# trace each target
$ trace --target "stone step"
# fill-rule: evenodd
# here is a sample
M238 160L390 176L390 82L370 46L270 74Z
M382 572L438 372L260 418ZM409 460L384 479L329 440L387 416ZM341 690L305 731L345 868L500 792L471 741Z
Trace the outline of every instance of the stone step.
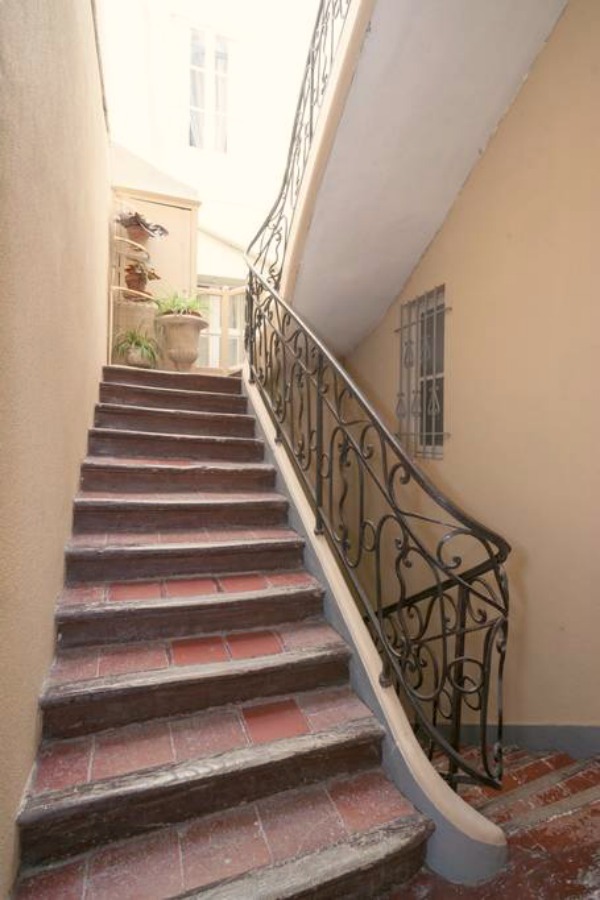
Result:
M195 460L250 462L261 462L264 456L264 444L259 439L202 435L170 434L155 432L110 428L93 428L89 430L88 447L90 456L103 457L152 458Z
M182 637L192 634L210 634L224 629L231 630L268 627L310 619L322 612L323 589L309 578L296 584L283 584L280 576L274 576L280 583L269 584L264 576L251 576L249 580L264 581L266 586L258 589L236 590L236 581L244 581L236 576L222 579L226 592L216 593L216 580L206 579L158 582L99 586L88 594L89 599L59 605L56 620L59 644L62 650L102 643L122 643L165 637Z
M570 764L552 771L479 806L478 810L487 817L499 824L514 825L521 818L537 810L543 809L591 788L600 786L600 760L578 760Z
M81 490L122 493L155 491L159 492L214 491L267 491L274 488L276 477L275 467L263 463L197 462L181 459L172 461L156 459L152 460L129 459L125 458L87 457L81 467Z
M139 406L137 407L195 411L208 411L246 414L247 400L243 395L160 387L112 382L102 382L100 386L100 403Z
M167 824L184 821L200 814L207 815L244 803L253 802L275 793L314 783L335 775L355 773L378 764L383 730L374 718L370 717L314 734L305 734L264 744L232 750L206 759L188 760L78 786L74 788L30 797L19 818L22 857L25 863L35 863L78 853L101 842L112 841L148 832Z
M63 681L66 660L58 659L53 678L41 698L44 735L49 738L70 738L122 725L173 715L194 713L200 710L231 703L264 698L344 683L348 677L349 649L340 641L329 645L295 650L285 650L269 655L199 664L172 664L160 656L161 648L139 649L138 670L121 675L92 675L102 671L102 659L109 657L107 665L114 661L114 651L100 656L91 648L79 652L75 661L73 652L66 662L72 672L77 668L77 680ZM181 647L179 658L185 661L189 648ZM213 658L222 659L223 655L215 652Z
M144 370L132 367L120 366L104 366L103 371L103 382L120 383L185 390L200 391L240 395L242 391L241 379L234 377L196 373L181 373L157 370Z
M95 406L94 427L141 431L179 435L186 434L196 436L201 435L215 437L241 437L250 438L254 437L255 421L253 416L239 414L163 409L121 405L117 404L102 403Z
M153 535L145 535L126 533L106 535L96 534L74 536L67 545L65 553L66 569L65 577L67 585L101 581L134 580L190 575L297 569L302 565L304 541L294 532L286 529L269 531L258 529L252 532L231 529L222 533L224 537L217 537L218 532L188 532Z
M150 833L91 849L86 854L57 864L23 872L15 893L15 900L36 897L82 897L86 896L158 898L190 896L243 900L280 900L293 897L338 898L365 898L383 895L384 891L412 876L422 864L426 840L434 829L379 771L366 771L353 775L341 775L294 790L274 792L251 803L154 830Z
M100 532L150 532L174 530L188 531L206 527L238 527L283 525L287 522L288 500L281 495L271 493L204 495L199 492L161 495L157 493L143 495L112 494L106 495L92 495L88 492L80 494L74 499L73 532L77 534Z

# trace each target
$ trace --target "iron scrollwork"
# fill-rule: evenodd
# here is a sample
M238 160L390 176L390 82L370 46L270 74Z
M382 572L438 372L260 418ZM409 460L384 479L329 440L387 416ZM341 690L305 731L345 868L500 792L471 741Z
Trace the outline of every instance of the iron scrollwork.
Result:
M502 774L502 681L508 622L508 587L503 565L511 549L505 540L466 514L437 490L389 431L352 380L278 292L289 231L319 112L339 37L352 0L323 0L320 6L296 114L284 180L276 202L248 251L249 277L247 296L246 344L251 380L256 383L315 511L315 530L325 535L335 552L382 659L382 683L395 686L426 751L452 786L471 781L499 787ZM464 753L465 735L471 732L467 742L476 748Z

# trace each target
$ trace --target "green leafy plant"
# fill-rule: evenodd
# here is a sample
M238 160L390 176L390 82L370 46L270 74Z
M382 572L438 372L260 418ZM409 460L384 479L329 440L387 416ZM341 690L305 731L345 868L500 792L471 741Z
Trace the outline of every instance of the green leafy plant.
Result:
M130 351L138 351L140 358L154 366L158 363L158 345L155 339L132 328L116 337L113 347L114 352L120 355L124 356Z
M198 298L191 298L176 293L165 298L156 299L157 309L157 316L162 316L171 314L176 315L190 315L201 316L202 312L200 301Z

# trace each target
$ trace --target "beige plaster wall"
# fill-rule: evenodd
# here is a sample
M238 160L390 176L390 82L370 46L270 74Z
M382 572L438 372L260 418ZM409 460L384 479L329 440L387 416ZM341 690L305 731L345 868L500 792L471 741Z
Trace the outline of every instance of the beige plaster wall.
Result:
M0 6L0 55L3 63L0 90L0 298L2 313L0 336L0 710L0 896L6 896L14 873L15 853L14 817L33 761L38 737L37 700L53 651L53 606L63 578L63 547L71 525L71 509L106 347L109 196L106 137L91 4L83 0L6 0Z
M600 301L595 267L600 251L600 4L595 0L571 0L518 96L468 180L442 228L383 320L347 360L350 369L395 430L394 410L398 383L398 304L442 283L446 285L447 314L447 428L450 433L443 461L427 463L428 472L437 484L471 513L504 535L514 547L508 568L513 593L505 697L508 722L522 724L599 724L598 659L600 648L600 608L597 585L597 546L600 535L600 468L597 457L600 434L598 362L600 358Z

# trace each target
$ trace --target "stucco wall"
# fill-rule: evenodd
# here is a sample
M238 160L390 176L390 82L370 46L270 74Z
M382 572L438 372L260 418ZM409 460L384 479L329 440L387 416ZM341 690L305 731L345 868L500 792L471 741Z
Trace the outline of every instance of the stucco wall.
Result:
M450 496L512 543L514 550L508 567L513 592L505 693L507 722L524 725L598 725L599 714L597 694L600 621L596 569L600 498L598 368L600 353L600 308L597 273L600 196L600 4L595 0L571 0L518 96L471 175L441 229L382 322L347 360L350 369L395 430L394 410L398 385L398 302L407 301L440 284L446 284L447 316L447 443L443 461L428 463L429 474Z
M0 585L0 896L5 897L14 871L15 849L14 817L31 767L38 738L37 700L53 651L53 607L63 579L63 546L70 529L71 507L107 344L106 332L109 199L106 138L91 5L85 0L5 0L0 6L0 53L2 61L0 88L0 297L3 312L0 333Z

